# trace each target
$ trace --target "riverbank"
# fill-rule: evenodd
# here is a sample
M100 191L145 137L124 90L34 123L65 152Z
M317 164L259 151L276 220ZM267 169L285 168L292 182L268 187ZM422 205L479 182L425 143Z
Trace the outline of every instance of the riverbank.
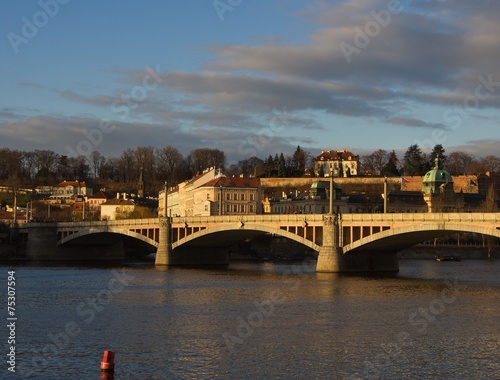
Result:
M439 256L454 256L458 255L463 260L484 260L488 259L488 250L486 247L474 246L464 246L460 247L445 245L435 247L427 245L417 245L398 252L398 258L403 259L434 259ZM500 259L500 250L492 250L490 257L492 259Z

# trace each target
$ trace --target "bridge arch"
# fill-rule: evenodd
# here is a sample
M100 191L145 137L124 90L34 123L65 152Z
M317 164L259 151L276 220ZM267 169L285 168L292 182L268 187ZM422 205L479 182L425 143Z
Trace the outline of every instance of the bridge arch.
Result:
M291 240L299 243L315 251L319 252L320 246L311 241L291 232L269 226L257 224L247 224L243 227L239 228L235 226L221 225L203 229L182 238L172 244L172 249L188 244L198 243L203 245L210 244L215 245L219 242L226 243L231 243L241 241L248 238L265 233L272 234L287 238Z
M363 251L385 251L389 250L394 251L399 251L424 241L456 233L476 233L500 238L500 230L495 228L485 226L459 223L449 223L425 223L417 225L400 227L390 229L367 236L343 247L343 253L351 253Z
M90 235L107 234L121 235L133 238L134 239L139 240L156 248L159 246L158 242L143 235L136 232L124 229L118 228L109 227L105 229L93 228L85 229L65 237L57 241L57 246L60 246L78 242L76 241Z

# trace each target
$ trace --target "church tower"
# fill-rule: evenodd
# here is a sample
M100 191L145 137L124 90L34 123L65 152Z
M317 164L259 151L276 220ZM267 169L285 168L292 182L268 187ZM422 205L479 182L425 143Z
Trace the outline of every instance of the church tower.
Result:
M143 169L141 166L140 170L140 174L138 182L138 191L137 189L138 198L144 198L144 190L143 173Z

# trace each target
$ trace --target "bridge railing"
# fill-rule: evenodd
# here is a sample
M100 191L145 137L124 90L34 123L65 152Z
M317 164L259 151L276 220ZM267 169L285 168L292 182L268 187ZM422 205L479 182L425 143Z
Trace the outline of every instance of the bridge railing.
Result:
M78 228L91 227L104 227L108 226L117 227L123 226L123 227L143 225L148 226L159 225L159 218L143 218L141 219L124 219L109 221L93 221L71 222L63 222L57 223L58 227L62 228L67 227L74 227Z
M500 223L500 213L393 213L386 214L342 214L341 219L343 223L357 223L380 222L385 223L412 222L483 222Z
M250 214L248 215L239 215L207 216L200 216L178 217L172 218L172 223L191 223L195 224L226 223L236 223L242 221L248 223L285 223L285 224L309 222L319 222L323 221L325 214Z
M500 213L391 213L385 214L380 213L376 214L342 214L338 216L342 223L394 223L417 222L483 222L495 224L500 224ZM251 214L249 215L198 216L178 217L170 218L174 224L189 223L195 224L226 223L237 223L241 221L245 223L276 223L291 224L307 222L322 222L327 214ZM58 228L115 227L144 226L159 226L160 218L144 218L142 219L127 219L108 221L54 222L30 222L25 224L26 227L35 227L52 226L57 225Z

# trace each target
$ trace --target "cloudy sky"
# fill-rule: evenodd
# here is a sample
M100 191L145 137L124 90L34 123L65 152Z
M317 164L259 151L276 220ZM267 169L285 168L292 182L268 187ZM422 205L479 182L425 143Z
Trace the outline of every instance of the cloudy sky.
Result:
M411 1L365 0L173 0L169 1L95 0L49 0L29 1L5 0L0 3L0 146L23 150L46 149L70 156L98 151L107 156L119 156L125 149L140 146L176 146L184 155L196 148L208 147L224 150L230 163L255 155L262 158L277 152L291 154L298 145L314 154L326 149L348 149L361 156L380 148L403 153L411 144L418 144L424 152L441 143L448 152L465 151L477 157L500 153L500 22L500 2L487 0L419 0Z

